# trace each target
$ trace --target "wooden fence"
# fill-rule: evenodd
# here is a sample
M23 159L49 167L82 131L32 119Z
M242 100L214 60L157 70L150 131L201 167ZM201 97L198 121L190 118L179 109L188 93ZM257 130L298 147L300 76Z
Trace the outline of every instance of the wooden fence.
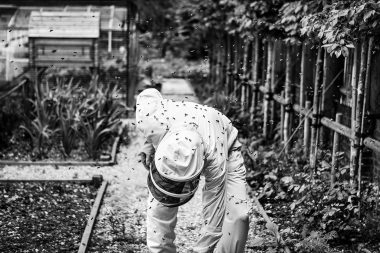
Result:
M333 147L332 172L336 171L338 166L337 159L338 151L346 151L350 169L350 180L352 185L360 187L362 179L363 159L363 149L372 151L373 165L369 167L376 168L377 160L377 155L380 151L380 142L373 135L376 129L380 127L376 120L377 116L376 112L380 87L376 69L380 54L374 51L374 38L362 38L356 43L355 48L350 49L347 57L339 57L331 56L323 47L312 45L307 42L300 43L296 45L287 44L283 41L275 38L263 38L256 35L249 39L242 38L235 34L219 33L215 32L211 35L210 62L210 80L218 90L223 91L225 95L231 96L239 100L245 111L250 113L252 131L258 131L262 127L262 135L265 140L273 139L275 126L280 125L280 135L285 147L285 152L289 151L295 131L303 134L303 148L312 168L316 167L318 149L324 147ZM256 117L262 117L262 126L257 126ZM346 143L342 142L340 135L346 137ZM334 173L332 173L332 184L334 181ZM374 173L378 174L378 170L374 169Z

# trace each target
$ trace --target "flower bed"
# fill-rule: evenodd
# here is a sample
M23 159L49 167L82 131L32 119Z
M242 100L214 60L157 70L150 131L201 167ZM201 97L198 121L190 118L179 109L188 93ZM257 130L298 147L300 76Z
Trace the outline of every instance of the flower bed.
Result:
M117 86L100 82L97 76L93 76L89 84L73 84L72 78L67 84L58 80L54 83L44 83L36 86L29 98L18 98L10 97L0 103L0 119L8 124L0 124L3 139L0 143L0 160L32 161L37 160L71 160L80 161L89 160L94 161L110 159L114 141L121 123L121 119L126 109L124 105L118 98L120 94ZM8 104L22 104L13 108L9 108Z
M30 252L31 248L35 252L72 252L78 250L79 244L97 191L94 186L69 183L45 182L47 183L27 183L22 182L18 183L0 183L0 252Z

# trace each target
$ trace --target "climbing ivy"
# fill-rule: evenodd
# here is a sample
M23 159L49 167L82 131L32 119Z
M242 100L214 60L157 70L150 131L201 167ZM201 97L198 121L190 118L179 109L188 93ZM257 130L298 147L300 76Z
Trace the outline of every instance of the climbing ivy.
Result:
M283 31L285 37L284 41L293 44L298 42L303 39L301 33L302 25L301 21L304 17L314 13L316 13L322 9L322 1L294 1L296 2L291 2L283 4L279 11L279 18L276 22L276 26Z
M368 0L341 0L337 1L319 0L301 0L297 1L283 0L259 0L255 1L243 0L208 0L206 1L201 1L197 13L197 21L198 28L207 31L213 30L224 31L231 33L239 33L240 36L249 38L258 35L263 35L283 39L289 43L296 43L307 40L312 43L326 47L328 52L337 56L347 56L350 48L354 48L358 40L363 36L370 36L379 34L380 28L380 1Z
M334 53L337 57L341 55L348 56L349 48L354 48L357 41L362 36L369 36L379 34L379 27L380 3L372 1L349 1L345 0L335 2L327 6L319 13L311 13L303 18L302 21L301 35L303 35L307 38L316 42L321 43L323 47L326 47L329 53Z

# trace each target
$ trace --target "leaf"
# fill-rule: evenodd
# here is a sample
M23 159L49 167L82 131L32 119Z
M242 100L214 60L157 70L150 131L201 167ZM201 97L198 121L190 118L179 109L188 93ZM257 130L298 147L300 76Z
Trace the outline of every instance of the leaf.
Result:
M372 10L368 12L363 16L363 21L366 22L367 22L368 19L376 13L376 11L374 10Z
M327 162L324 160L322 160L321 165L322 169L326 169L331 168L331 165Z
M342 54L344 57L348 57L349 55L349 51L347 47L342 47Z
M253 247L258 247L263 246L265 242L264 238L258 237L256 237L250 241L250 246Z
M291 176L286 176L281 178L281 182L287 185L290 184L291 184L295 181L294 180Z
M301 193L306 189L306 185L304 183L299 190L299 193Z
M279 226L274 223L272 222L267 222L266 225L266 227L276 238L279 234L278 227Z

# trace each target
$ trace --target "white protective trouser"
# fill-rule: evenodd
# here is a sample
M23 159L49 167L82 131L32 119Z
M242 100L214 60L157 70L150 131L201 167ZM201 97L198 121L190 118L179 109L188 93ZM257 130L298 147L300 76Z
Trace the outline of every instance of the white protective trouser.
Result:
M249 210L247 200L246 171L240 150L230 151L227 166L227 173L224 188L222 192L215 201L221 204L225 204L224 220L222 226L222 233L220 233L220 228L215 228L215 233L209 232L206 236L202 236L193 250L197 252L236 253L244 252L249 226L249 221L248 214ZM147 244L151 253L172 253L177 252L174 244L175 236L174 230L177 222L177 217L178 207L172 208L164 206L154 199L150 193L148 200L147 221ZM215 197L215 196L203 188L203 200Z

